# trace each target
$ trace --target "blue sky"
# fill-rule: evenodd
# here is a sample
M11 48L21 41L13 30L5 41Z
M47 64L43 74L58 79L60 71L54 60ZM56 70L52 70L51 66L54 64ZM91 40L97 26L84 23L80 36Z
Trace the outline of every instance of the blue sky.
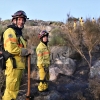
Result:
M83 19L90 18L99 18L100 14L100 0L1 0L0 3L0 16L2 19L3 20L7 19L11 19L11 15L18 10L24 10L27 14L27 15L29 18L34 20L35 19L47 21L61 21L65 22L67 18L67 14L70 13L71 16L76 17L83 17Z

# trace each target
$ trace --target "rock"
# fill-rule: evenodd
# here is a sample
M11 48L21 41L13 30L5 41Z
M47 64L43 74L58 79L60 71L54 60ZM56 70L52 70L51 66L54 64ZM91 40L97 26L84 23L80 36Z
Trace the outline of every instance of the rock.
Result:
M74 73L76 68L76 64L75 64L74 60L70 59L72 58L68 58L64 60L59 60L58 58L54 65L51 66L49 70L50 74L50 80L52 80L52 81L57 79L58 74L62 74L70 76Z
M68 47L64 46L55 46L50 48L52 49L50 50L51 54L51 60L53 61L57 58L61 59L59 58L62 57L69 57L67 56L68 52Z
M57 65L62 64L64 63L60 60L60 59L56 58L55 60L55 64L59 64Z
M63 74L66 75L70 76L71 75L75 72L76 66L75 62L73 62L75 61L70 58L67 58L64 62L62 70Z
M56 80L59 73L62 73L60 69L58 67L54 67L49 69L50 77L51 82L52 81Z
M94 65L90 68L90 75L89 73L90 77L90 78L94 78L95 77L100 78L100 60L96 61Z
M51 54L51 61L53 62L56 58L61 59L71 58L72 59L81 59L81 57L79 53L72 49L66 46L54 46L53 48L52 46L50 50Z

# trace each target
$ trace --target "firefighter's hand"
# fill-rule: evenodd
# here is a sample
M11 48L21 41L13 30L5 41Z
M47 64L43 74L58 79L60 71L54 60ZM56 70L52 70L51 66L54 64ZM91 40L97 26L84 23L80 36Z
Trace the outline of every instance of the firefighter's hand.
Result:
M35 52L31 49L26 49L28 50L28 54L32 54L31 55Z
M25 56L29 56L27 55L33 54L33 50L31 49L22 48L20 54L20 55L24 57Z

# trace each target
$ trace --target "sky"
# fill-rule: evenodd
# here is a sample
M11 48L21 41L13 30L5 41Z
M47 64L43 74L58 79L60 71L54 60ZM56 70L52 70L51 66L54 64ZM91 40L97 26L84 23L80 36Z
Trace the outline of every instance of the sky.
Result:
M2 18L2 20L11 19L11 15L13 15L16 11L20 10L24 10L29 18L31 19L29 20L35 20L35 19L39 20L50 21L60 21L65 22L67 18L67 14L71 13L69 14L72 16L78 18L83 17L83 19L90 18L99 18L100 14L100 0L0 0L0 18Z

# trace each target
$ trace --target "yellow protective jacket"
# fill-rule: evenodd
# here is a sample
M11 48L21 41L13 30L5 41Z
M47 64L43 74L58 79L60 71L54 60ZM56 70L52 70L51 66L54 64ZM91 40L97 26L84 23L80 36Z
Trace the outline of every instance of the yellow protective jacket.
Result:
M50 52L48 48L44 43L40 42L36 49L37 57L37 66L46 66L50 65Z
M26 61L25 57L22 57L20 56L21 48L26 48L26 42L23 38L22 36L18 37L17 38L16 33L14 29L13 28L9 28L4 32L3 36L4 40L4 49L8 51L9 53L13 54L16 61L17 70L18 69L25 69L25 59ZM11 58L9 58L6 62L6 69L9 68L7 69L12 68L13 68L13 62Z

